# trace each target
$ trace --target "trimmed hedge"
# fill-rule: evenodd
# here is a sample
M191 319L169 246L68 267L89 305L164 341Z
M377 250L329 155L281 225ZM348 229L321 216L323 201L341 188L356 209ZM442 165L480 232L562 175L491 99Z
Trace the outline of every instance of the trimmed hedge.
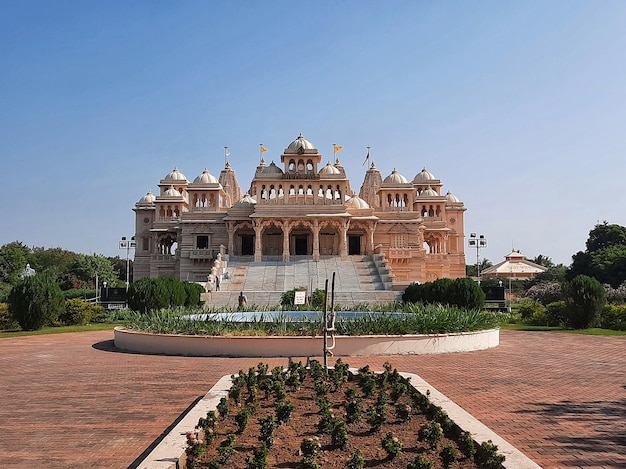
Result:
M445 278L422 284L418 284L414 283L408 286L403 294L402 299L404 302L429 304L438 304L454 306L467 309L479 309L484 306L485 298L485 294L477 283L468 278L458 278L454 280Z
M200 295L205 289L200 285L178 280L171 277L162 277L157 279L144 278L133 283L129 286L128 297L128 304L130 309L138 312L145 313L170 307L181 306L198 306L201 302Z

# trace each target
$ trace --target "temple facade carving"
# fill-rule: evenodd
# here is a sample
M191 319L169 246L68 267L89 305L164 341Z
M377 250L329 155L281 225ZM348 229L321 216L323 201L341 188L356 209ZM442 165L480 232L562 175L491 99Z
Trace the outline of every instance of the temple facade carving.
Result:
M149 192L136 203L133 209L136 215L134 278L172 276L184 280L205 282L217 258L248 258L253 262L277 261L287 262L303 256L316 261L322 256L337 256L345 260L352 256L384 256L395 288L402 288L410 283L465 276L464 233L464 204L450 192L442 194L442 182L424 167L410 182L395 169L384 179L374 163L367 169L358 196L352 189L344 168L339 159L325 164L317 148L301 134L281 153L279 164L262 159L256 170L247 193L243 195L235 173L228 161L217 179L206 169L191 182L177 167L158 182L158 195Z

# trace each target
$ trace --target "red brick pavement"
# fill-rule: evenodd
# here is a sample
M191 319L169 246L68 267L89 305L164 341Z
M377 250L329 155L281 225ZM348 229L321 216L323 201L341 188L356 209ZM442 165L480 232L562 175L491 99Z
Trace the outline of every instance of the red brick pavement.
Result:
M0 466L5 467L36 468L125 468L132 464L175 420L222 376L254 366L261 360L271 366L288 364L286 359L241 359L150 356L117 352L112 344L112 331L1 339L0 347ZM492 350L434 356L354 357L343 360L356 367L368 364L378 371L386 360L399 370L418 374L545 468L567 467L626 468L626 337L599 337L549 333L502 331L500 346Z

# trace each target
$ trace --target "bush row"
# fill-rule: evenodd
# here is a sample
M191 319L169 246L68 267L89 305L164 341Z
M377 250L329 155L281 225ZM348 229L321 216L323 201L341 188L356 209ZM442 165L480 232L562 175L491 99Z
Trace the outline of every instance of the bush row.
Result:
M534 291L529 291L529 299L522 303L519 309L521 319L528 324L561 327L568 327L579 329L594 327L623 330L623 324L626 320L623 316L625 309L624 305L607 305L607 291L596 279L583 275L578 275L568 282L560 284L537 285Z
M438 304L454 306L466 309L481 309L484 305L485 299L485 295L479 285L471 279L467 278L458 278L454 280L445 278L421 284L414 283L408 286L402 297L403 302L430 304Z
M130 285L128 293L128 305L131 310L142 313L178 306L196 306L201 304L201 294L205 291L203 286L198 284L179 280L171 277L162 277L157 279L144 278L135 282Z

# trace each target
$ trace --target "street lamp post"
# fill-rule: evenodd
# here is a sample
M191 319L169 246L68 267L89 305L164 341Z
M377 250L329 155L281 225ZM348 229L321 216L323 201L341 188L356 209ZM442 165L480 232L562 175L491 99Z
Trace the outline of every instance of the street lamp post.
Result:
M481 281L480 266L480 260L479 249L487 247L487 240L484 235L478 235L475 233L471 233L467 243L470 248L476 248L477 281L480 286Z
M129 253L130 249L134 249L136 246L135 237L134 236L128 241L126 237L122 237L119 243L119 249L126 249L126 290L128 293L129 285Z

